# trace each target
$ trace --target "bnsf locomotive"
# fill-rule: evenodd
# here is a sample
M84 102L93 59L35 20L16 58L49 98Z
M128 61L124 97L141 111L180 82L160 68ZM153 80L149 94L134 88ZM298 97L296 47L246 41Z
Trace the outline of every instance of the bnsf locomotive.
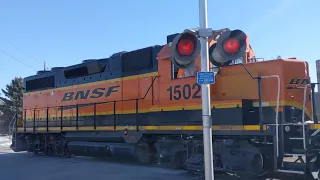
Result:
M13 151L26 151L39 154L68 156L72 155L134 158L143 163L155 163L166 164L176 168L185 168L191 171L203 171L203 159L201 85L197 84L196 72L200 71L200 47L197 30L186 30L181 33L174 34L167 37L167 44L153 46L128 52L120 52L104 59L90 59L69 67L56 67L48 71L41 71L24 79L23 118L17 120L12 146ZM214 31L209 40L210 69L215 72L215 83L211 85L210 96L211 108L214 160L215 170L256 175L267 172L280 172L301 174L319 180L319 136L320 126L314 112L314 84L310 83L308 63L294 58L257 61L246 34L239 30L222 29Z

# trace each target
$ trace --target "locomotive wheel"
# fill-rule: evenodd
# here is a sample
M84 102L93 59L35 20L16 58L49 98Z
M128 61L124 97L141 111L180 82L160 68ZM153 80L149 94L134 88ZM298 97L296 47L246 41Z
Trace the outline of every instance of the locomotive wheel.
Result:
M184 168L185 166L186 161L187 157L187 153L182 151L181 152L177 152L173 157L171 163L171 168L175 169Z
M53 156L53 152L52 145L49 145L47 146L46 155L51 156Z
M39 145L37 145L39 144L35 145L33 151L32 152L34 156L39 156L40 155L39 152Z
M150 164L152 160L151 155L150 148L147 146L145 146L137 145L135 149L135 155L137 160L141 163L146 164Z
M69 146L65 145L64 150L64 157L66 158L70 158L72 155L69 151L68 147Z
M252 160L251 163L253 172L256 173L260 173L263 169L263 156L260 154L256 154Z

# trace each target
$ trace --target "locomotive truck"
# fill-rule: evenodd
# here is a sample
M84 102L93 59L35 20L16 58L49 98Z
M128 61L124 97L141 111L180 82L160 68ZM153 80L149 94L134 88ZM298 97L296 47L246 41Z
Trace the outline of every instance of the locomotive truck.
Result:
M163 45L156 45L128 52L124 51L116 53L107 58L85 60L81 63L66 67L55 67L50 70L39 71L34 75L24 78L23 115L16 121L11 148L15 151L26 151L37 154L71 157L70 155L132 158L147 164L158 163L167 165L173 168L183 168L193 171L203 171L203 156L201 96L201 85L197 84L196 74L200 69L200 46L197 29L187 29L182 32L167 36L167 43ZM314 91L315 83L310 83L309 68L307 61L294 58L267 60L257 59L249 42L249 38L243 31L226 29L214 30L208 41L210 70L215 72L215 83L211 85L210 94L214 159L214 169L229 172L257 175L269 172L278 172L304 175L316 179L320 179L319 139L320 125L315 114ZM188 76L177 76L187 70L192 70Z

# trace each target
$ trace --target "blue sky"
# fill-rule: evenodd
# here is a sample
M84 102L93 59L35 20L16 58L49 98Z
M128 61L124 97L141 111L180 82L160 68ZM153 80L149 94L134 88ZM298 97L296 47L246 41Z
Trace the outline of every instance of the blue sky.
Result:
M69 0L42 1L38 0L21 1L10 1L0 0L0 73L0 88L4 88L15 76L24 77L35 74L37 70L43 69L43 60L47 62L48 67L73 65L85 59L109 57L113 53L132 50L158 44L165 44L167 35L179 32L186 28L198 27L199 22L198 9L198 0L163 0L159 1L151 0L97 0L93 1ZM208 23L211 28L218 29L227 27L233 29L241 29L249 35L251 44L257 56L267 59L275 58L279 55L283 57L296 57L309 62L312 81L316 81L315 59L320 59L319 47L320 37L317 33L320 28L320 14L317 9L320 5L320 0L247 0L243 1L233 0L228 1L214 0L208 0Z

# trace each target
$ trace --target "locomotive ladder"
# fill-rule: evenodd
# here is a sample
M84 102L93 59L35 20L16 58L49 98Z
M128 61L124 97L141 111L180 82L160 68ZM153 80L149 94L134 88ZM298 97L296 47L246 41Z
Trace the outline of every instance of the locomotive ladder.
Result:
M305 175L310 172L316 180L318 177L318 169L314 172L309 170L309 164L313 163L316 159L315 158L316 156L308 153L308 143L312 137L316 136L320 131L320 129L318 129L309 136L309 124L305 120L305 116L307 93L307 88L311 86L312 89L311 98L312 107L311 105L312 116L311 119L313 123L318 123L317 117L315 115L314 87L316 83L306 84L305 87L298 87L298 89L304 89L304 96L302 112L302 116L301 123L284 124L281 130L281 134L282 143L281 143L283 150L283 156L282 156L279 164L280 168L276 170L279 172L295 174ZM296 158L296 160L292 161L293 158Z

